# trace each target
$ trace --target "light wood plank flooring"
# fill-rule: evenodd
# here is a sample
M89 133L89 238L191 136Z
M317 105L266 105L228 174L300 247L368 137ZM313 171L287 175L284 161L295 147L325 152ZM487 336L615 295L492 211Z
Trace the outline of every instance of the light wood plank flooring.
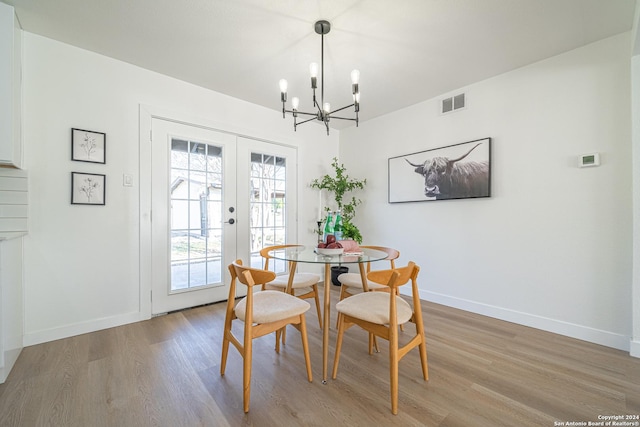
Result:
M0 385L0 426L294 426L556 426L568 421L598 421L598 415L640 415L640 361L623 352L434 304L423 302L428 349L430 381L422 381L418 351L411 351L400 363L399 415L390 413L387 343L380 339L380 352L371 356L367 353L367 334L355 327L345 334L338 379L321 384L321 334L313 308L307 315L314 381L310 384L306 379L299 334L293 327L287 331L287 345L276 355L273 335L255 340L250 414L242 413L242 361L235 349L230 347L226 376L218 374L225 303L220 303L169 314L141 322L25 348L5 384ZM329 371L332 365L336 331L332 329Z

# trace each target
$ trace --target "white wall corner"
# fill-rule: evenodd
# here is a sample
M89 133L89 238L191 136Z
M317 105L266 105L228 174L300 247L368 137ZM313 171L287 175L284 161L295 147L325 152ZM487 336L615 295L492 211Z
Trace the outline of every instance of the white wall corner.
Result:
M640 53L640 0L636 0L636 4L633 22L632 33L632 55L639 55Z
M4 383L16 362L23 348L18 348L16 349L12 349L4 352L4 365L0 367L0 384Z

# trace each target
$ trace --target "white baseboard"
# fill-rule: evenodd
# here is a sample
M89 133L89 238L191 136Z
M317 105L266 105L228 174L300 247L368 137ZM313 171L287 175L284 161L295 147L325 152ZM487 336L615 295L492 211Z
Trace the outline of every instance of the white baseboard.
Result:
M640 357L640 341L632 344L629 336L609 332L571 323L495 306L485 304L428 291L420 290L420 299L475 313L542 330L586 341L629 352L634 348L634 352L630 352L632 356Z
M51 341L101 330L136 322L150 318L143 315L139 311L131 313L93 320L81 323L69 325L61 327L25 333L23 341L25 347Z
M420 299L475 313L574 338L629 352L632 357L640 357L640 341L635 341L626 336L540 316L530 314L432 292L420 290ZM24 347L118 326L148 319L149 317L137 312L125 314L62 327L28 333L24 335ZM18 349L14 352L5 354L5 366L0 367L0 384L5 380L22 349Z

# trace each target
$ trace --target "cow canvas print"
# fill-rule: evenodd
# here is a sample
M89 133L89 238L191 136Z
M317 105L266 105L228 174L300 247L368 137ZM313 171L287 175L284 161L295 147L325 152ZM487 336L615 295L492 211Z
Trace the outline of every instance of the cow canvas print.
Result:
M390 158L388 162L389 186L389 203L445 200L450 199L485 198L491 196L491 138L485 138Z

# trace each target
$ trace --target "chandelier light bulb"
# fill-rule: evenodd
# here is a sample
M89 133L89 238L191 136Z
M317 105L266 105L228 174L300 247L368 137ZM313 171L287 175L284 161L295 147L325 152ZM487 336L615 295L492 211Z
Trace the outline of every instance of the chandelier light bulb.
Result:
M309 69L310 67L310 76L313 78L317 78L318 74L318 68L319 70L318 64L314 62L315 63L311 63Z
M329 102L325 102L323 105L323 109L325 113L329 113L330 111L330 104Z
M355 69L351 72L351 78L352 84L358 84L359 82L360 74L359 70Z
M280 89L281 93L286 93L288 85L287 80L283 79L282 78L279 82Z
M299 105L299 98L297 97L293 97L292 100L292 106L293 110L297 110Z

